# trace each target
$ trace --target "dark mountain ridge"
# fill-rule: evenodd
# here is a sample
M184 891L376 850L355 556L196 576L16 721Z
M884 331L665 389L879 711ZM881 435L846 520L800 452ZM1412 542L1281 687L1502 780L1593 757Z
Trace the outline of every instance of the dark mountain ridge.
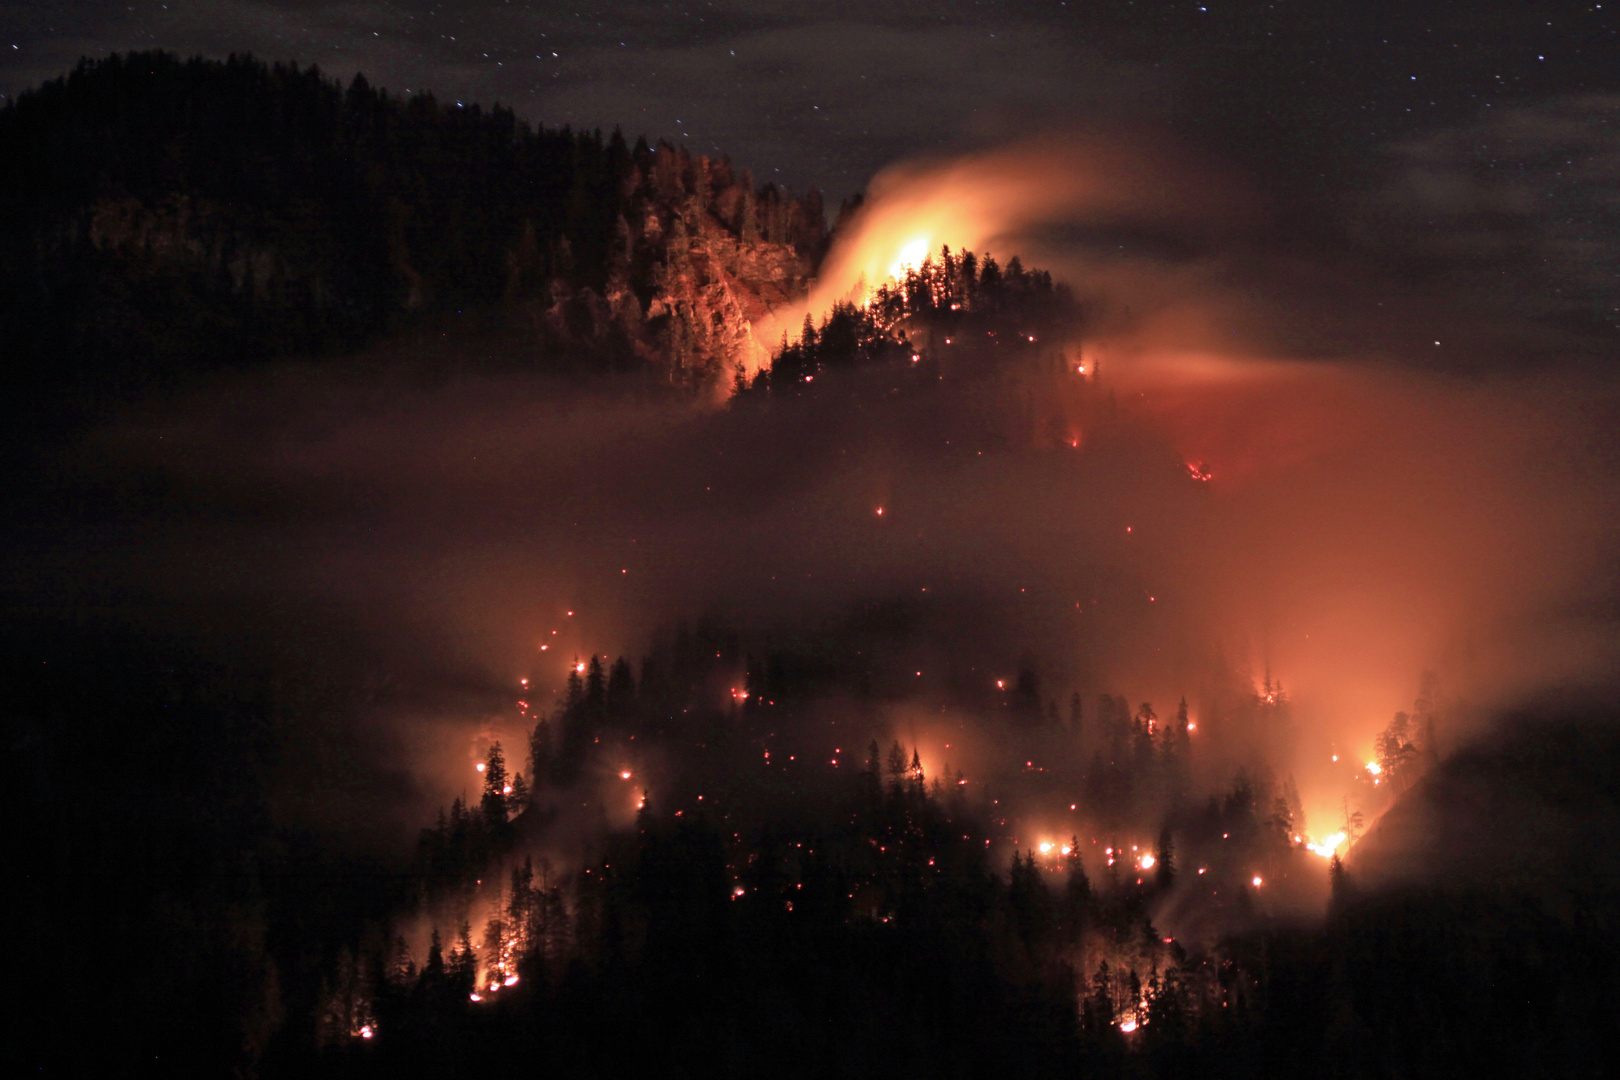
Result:
M551 370L641 370L660 383L698 389L726 379L752 349L751 324L771 307L802 294L829 235L818 192L799 197L719 161L602 132L530 127L507 108L441 103L430 94L392 95L357 75L347 88L315 69L234 56L219 62L152 51L89 61L0 109L0 327L13 357L6 376L12 401L45 401L65 388L82 397L126 396L197 373L279 355L336 353L476 308L515 338L524 361Z

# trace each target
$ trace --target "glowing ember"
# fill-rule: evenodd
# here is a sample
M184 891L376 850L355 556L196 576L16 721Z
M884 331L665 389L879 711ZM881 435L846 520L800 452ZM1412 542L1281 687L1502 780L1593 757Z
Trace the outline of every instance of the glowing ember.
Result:
M1379 776L1382 771L1381 767L1376 761L1366 763L1365 767L1368 773L1374 776Z
M469 995L469 1000L473 1002L480 1002L485 999L479 993L474 992Z
M1257 875L1252 878L1252 886L1259 888L1263 883L1263 879Z
M1061 854L1066 856L1071 854L1072 850L1069 845L1063 845L1060 850Z
M481 762L475 765L475 770L481 773L486 770L486 764Z
M502 794L508 796L512 794L514 788L509 784L503 786Z
M512 986L518 983L520 977L516 974L510 974L505 977L503 985L508 986Z
M364 1039L370 1039L374 1037L374 1030L369 1024L361 1027L359 1032L359 1036Z
M1051 852L1054 846L1050 841L1043 841L1038 846L1040 851L1043 855Z
M1140 860L1139 864L1141 869L1146 870L1151 869L1156 863L1156 859L1151 855L1143 855Z
M1121 1022L1119 1026L1120 1031L1124 1033L1130 1033L1136 1031L1139 1023L1134 1019L1128 1019Z
M1213 479L1213 474L1206 470L1202 462L1187 462L1186 466L1189 476L1193 479L1202 482L1208 482Z
M575 671L578 673L583 673L586 669L586 665L582 662L580 662L575 664Z
M876 513L878 516L882 516L884 512L884 508L880 506L876 508Z
M632 774L630 771L621 771L620 775L622 779L627 780L631 778Z

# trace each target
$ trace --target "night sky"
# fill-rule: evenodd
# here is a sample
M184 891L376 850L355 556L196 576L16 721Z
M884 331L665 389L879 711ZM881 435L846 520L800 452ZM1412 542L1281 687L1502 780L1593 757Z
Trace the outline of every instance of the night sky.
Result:
M1620 309L1620 213L1611 194L1620 166L1613 140L1620 109L1616 13L1600 4L1107 3L758 3L601 5L301 3L0 5L0 94L13 96L89 57L138 48L222 57L235 51L310 64L347 81L356 71L398 95L430 90L444 101L511 104L528 121L659 137L751 168L758 179L822 188L834 209L886 167L922 155L950 155L1028 137L1059 148L1084 131L1112 142L1166 148L1173 171L1220 168L1263 208L1268 228L1249 242L1317 260L1330 251L1350 278L1406 279L1423 293L1461 299L1462 316L1418 315L1413 333L1377 347L1399 349L1490 324L1469 347L1479 363L1536 364L1525 353L1550 349L1605 365ZM1323 307L1361 289L1330 282L1330 297L1284 298L1284 308Z
M312 63L345 80L357 71L397 94L430 90L447 100L509 103L531 121L643 133L751 165L758 174L846 196L895 159L1110 116L1167 126L1225 156L1281 173L1289 186L1334 189L1356 181L1373 159L1412 139L1467 138L1493 168L1525 166L1478 131L1495 116L1577 99L1607 114L1620 87L1616 15L1602 4L1531 3L1371 5L1345 2L852 3L533 4L517 3L38 3L10 0L0 7L0 93L12 96L71 67L79 57L155 47L187 55L250 52L264 59Z

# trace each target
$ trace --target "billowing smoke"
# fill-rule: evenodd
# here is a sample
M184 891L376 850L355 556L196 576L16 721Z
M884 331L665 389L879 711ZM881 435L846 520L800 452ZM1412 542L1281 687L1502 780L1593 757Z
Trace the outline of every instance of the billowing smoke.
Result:
M799 397L698 405L626 385L568 389L500 366L431 382L403 374L392 351L347 364L285 364L134 415L84 450L78 464L114 491L161 493L111 513L93 551L36 558L31 587L83 594L105 579L182 620L250 612L245 648L297 638L318 614L363 647L320 637L309 649L354 650L357 680L385 671L385 687L352 709L359 769L379 776L343 812L408 834L453 796L478 793L474 765L497 738L520 768L528 727L555 706L570 668L590 655L641 657L680 621L709 613L759 640L865 640L859 612L890 604L896 629L873 637L877 703L823 709L850 734L841 759L855 768L875 734L920 747L927 768L994 774L1016 800L1019 747L998 746L981 728L1026 669L1039 674L1039 708L1079 696L1088 719L1105 692L1171 715L1183 697L1192 708L1201 785L1217 790L1244 764L1296 777L1304 818L1326 834L1351 791L1363 796L1375 738L1433 672L1448 706L1441 748L1465 736L1467 719L1556 683L1603 680L1613 669L1613 382L1546 356L1514 369L1469 346L1482 335L1468 296L1401 288L1358 247L1312 249L1287 235L1291 219L1215 162L1094 134L896 168L874 180L869 199L830 253L809 307L818 311L944 244L1051 268L1082 302L1084 321L1012 362L988 359L926 384L908 372L855 372ZM1223 704L1280 684L1290 704L1289 732L1262 730ZM635 807L606 756L591 787L599 804L577 824L622 823ZM667 750L633 764L675 792L686 764ZM1092 751L1040 742L1053 767L1082 772Z

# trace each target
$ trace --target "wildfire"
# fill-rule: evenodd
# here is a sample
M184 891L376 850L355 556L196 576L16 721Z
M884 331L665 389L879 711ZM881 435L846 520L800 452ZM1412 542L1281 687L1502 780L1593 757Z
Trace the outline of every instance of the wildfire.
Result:
M1189 476L1196 481L1204 482L1208 482L1213 479L1213 474L1206 469L1203 462L1187 462L1186 466Z
M1138 1029L1138 1022L1134 1019L1125 1019L1119 1025L1119 1030L1123 1033L1131 1033Z
M1371 761L1366 764L1366 771L1375 777L1380 775L1382 771L1381 766L1375 761Z
M375 1033L373 1028L369 1025L363 1025L359 1031L359 1036L363 1039L369 1039L373 1038Z
M1140 869L1149 870L1156 864L1156 859L1151 855L1143 855L1139 862Z
M1040 851L1043 855L1050 854L1054 847L1053 843L1049 841L1043 841L1038 846Z
M1346 832L1340 831L1325 838L1319 842L1311 842L1306 845L1309 850L1323 858L1331 858L1335 852L1348 838Z
M630 771L626 770L620 772L620 777L624 780L629 780L633 774Z
M1252 878L1252 885L1257 888L1261 887L1263 884L1263 879L1258 874Z
M908 270L918 268L931 252L931 240L926 236L913 239L902 246L895 261L888 267L888 276L892 278L902 278Z

